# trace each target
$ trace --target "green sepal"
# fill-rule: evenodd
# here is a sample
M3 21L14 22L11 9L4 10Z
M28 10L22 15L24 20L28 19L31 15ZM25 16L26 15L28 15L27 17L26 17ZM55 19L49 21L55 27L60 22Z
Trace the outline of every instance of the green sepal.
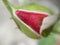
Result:
M54 25L51 26L46 29L42 31L42 35L45 37L49 36L50 34L53 30Z
M6 0L2 0L7 8L11 14L12 18L15 22L20 30L21 31L29 37L35 39L39 39L40 38L40 34L39 36L37 35L33 32L27 27L23 24L15 17L13 13L13 9L17 9L15 7Z
M18 9L20 9L32 11L40 11L48 13L53 15L53 13L51 9L44 7L46 6L39 5L35 3L30 3L32 4L28 4L20 7L20 6L15 7Z
M35 39L40 39L40 36L37 35L33 32L27 27L22 23L15 17L13 17L14 20L20 30L21 31L29 37Z

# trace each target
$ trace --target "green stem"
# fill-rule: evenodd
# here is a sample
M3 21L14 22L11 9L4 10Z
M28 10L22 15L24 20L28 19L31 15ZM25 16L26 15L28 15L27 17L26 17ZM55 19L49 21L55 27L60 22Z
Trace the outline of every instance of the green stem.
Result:
M13 16L13 12L12 12L14 7L11 3L6 0L2 0L5 5L11 14L11 16Z

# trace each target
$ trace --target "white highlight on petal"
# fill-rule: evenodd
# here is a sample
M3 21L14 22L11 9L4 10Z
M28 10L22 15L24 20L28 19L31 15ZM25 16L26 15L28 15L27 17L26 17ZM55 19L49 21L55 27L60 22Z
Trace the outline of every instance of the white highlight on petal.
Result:
M59 15L51 15L47 17L43 20L43 23L41 27L41 31L39 32L43 33L41 32L46 29L55 23L53 22L56 22L58 17L58 16Z
M15 10L19 10L27 12L37 13L49 15L51 14L45 12L39 11L32 11L30 10L29 12L29 10L17 9Z

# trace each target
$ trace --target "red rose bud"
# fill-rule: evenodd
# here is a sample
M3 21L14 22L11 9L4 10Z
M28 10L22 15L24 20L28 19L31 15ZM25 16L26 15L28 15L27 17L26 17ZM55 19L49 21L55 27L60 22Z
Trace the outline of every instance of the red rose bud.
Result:
M21 32L23 32L24 34L27 35L28 37L30 37L30 38L34 38L34 39L40 39L42 35L44 37L45 34L48 35L46 32L49 32L51 28L50 28L50 26L54 25L55 22L55 23L59 16L58 15L53 15L53 12L49 9L41 5L38 5L34 3L29 4L24 6L16 7L7 1L7 0L2 0L5 5L10 12L11 13L11 16L12 18L15 22L19 30L20 29ZM46 31L46 30L49 30L49 31ZM45 30L45 29L47 29ZM48 16L49 15L49 16ZM42 34L43 33L43 34Z
M31 12L19 10L15 10L17 11L15 12L18 18L21 20L34 31L39 34L40 34L40 29L44 18L47 17L47 14L41 13Z

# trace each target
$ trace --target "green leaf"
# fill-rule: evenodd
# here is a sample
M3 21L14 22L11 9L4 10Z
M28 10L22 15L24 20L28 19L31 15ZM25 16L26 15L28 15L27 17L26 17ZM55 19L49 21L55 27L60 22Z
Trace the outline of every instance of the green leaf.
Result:
M38 45L54 45L55 39L53 36L54 35L51 35L46 38L43 38L39 40Z

